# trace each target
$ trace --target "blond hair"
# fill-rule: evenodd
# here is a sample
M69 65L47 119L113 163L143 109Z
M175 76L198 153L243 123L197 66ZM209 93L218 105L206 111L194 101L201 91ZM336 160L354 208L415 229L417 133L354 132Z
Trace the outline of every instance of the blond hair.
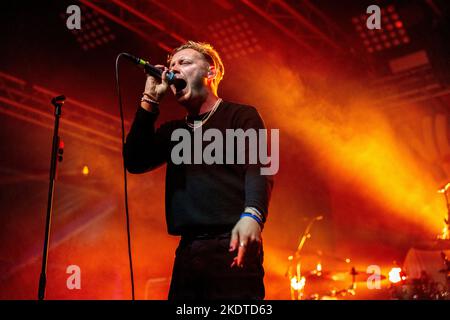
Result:
M219 84L222 79L224 75L224 66L222 61L218 53L211 44L202 42L197 42L189 40L184 44L172 50L168 57L167 61L169 65L174 54L182 50L187 49L192 49L202 54L207 61L210 65L213 64L216 71L216 75L213 81L213 86L216 92Z

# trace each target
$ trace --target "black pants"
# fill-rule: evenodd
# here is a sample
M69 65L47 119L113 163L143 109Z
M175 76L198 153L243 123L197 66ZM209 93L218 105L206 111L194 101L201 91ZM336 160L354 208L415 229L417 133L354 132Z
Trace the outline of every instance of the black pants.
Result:
M168 299L173 300L218 300L222 299L243 300L260 300L264 298L265 292L263 280L264 275L263 262L263 251L261 246L257 252L247 255L243 268L230 266L238 251L229 253L230 233L212 236L184 237L183 236L177 249Z

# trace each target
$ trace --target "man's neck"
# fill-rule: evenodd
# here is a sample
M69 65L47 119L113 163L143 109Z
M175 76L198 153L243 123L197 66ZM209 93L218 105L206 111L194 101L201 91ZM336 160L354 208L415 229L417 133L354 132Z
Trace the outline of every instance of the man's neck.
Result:
M187 112L188 110L188 115L193 116L195 116L206 113L210 111L211 111L218 99L219 98L212 93L210 93L203 99L199 101L198 102L188 106L186 106Z

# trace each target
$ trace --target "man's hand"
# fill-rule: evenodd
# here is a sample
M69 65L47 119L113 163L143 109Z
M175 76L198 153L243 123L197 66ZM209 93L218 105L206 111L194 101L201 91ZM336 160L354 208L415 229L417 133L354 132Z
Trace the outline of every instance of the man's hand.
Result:
M236 257L235 257L231 266L232 267L236 265L239 267L243 267L244 258L246 254L256 254L261 244L261 228L257 221L250 217L242 217L235 226L232 231L229 251L231 252L236 250L238 247L238 253Z
M168 68L162 65L156 65L155 67L159 68L164 70L162 74L162 79L159 79L147 74L147 78L144 91L147 97L154 101L158 103L162 100L169 86L168 81L166 76ZM141 105L144 109L148 109L150 107L147 103L143 102Z

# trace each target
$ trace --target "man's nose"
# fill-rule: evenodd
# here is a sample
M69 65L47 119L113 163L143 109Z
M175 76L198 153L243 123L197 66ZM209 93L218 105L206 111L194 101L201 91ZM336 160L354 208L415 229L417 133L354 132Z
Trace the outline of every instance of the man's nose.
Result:
M179 70L177 65L174 65L174 66L170 68L170 72L171 71L176 74L176 73L180 73L180 70Z

